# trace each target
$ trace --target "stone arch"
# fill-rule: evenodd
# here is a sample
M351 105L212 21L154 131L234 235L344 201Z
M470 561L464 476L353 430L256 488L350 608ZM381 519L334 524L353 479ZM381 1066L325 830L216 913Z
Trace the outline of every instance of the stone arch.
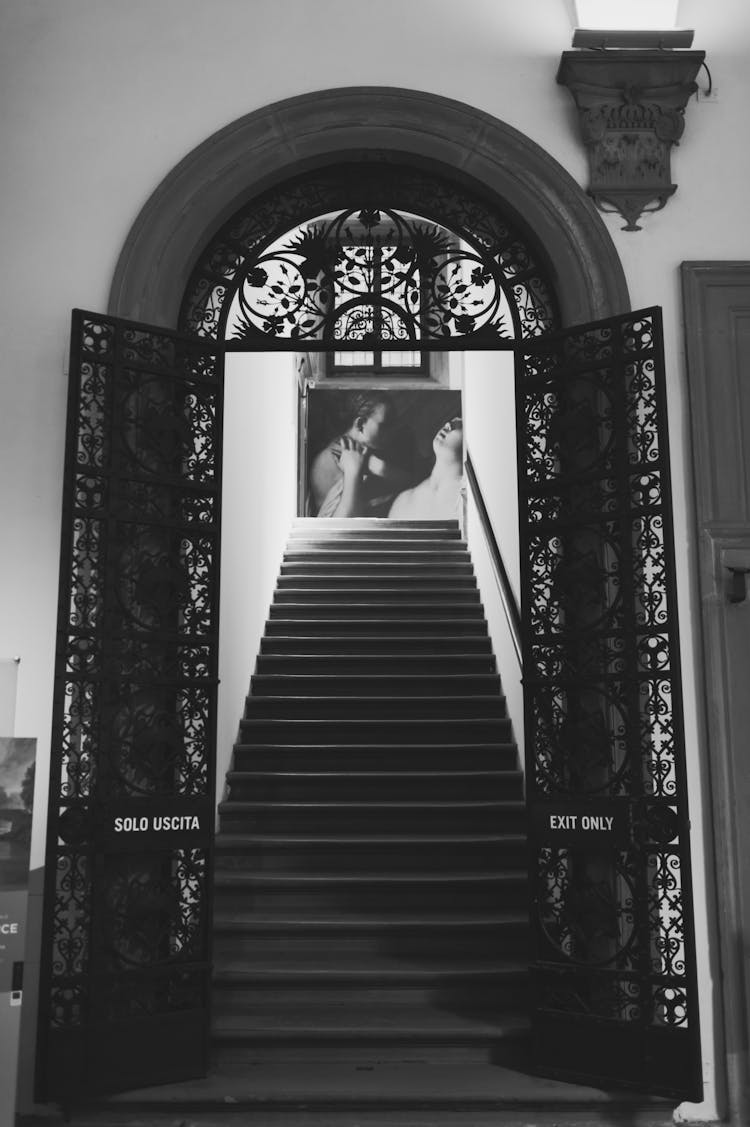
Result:
M143 207L128 236L115 269L108 305L110 314L170 327L177 326L181 301L197 256L223 223L250 198L292 176L345 158L368 159L378 156L449 171L493 197L495 205L533 234L546 256L549 277L557 293L564 326L626 312L630 307L626 281L614 244L592 202L562 166L526 136L492 116L467 105L429 93L383 87L355 87L324 91L282 101L246 115L201 143L169 173Z

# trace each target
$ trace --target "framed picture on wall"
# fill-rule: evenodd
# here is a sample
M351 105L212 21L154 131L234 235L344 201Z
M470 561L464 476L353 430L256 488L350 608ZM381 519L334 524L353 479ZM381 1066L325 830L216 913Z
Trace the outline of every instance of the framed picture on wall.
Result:
M310 390L307 414L305 503L306 515L321 517L375 517L411 520L462 519L463 441L460 391L437 389L391 391L373 387L352 390L317 388Z

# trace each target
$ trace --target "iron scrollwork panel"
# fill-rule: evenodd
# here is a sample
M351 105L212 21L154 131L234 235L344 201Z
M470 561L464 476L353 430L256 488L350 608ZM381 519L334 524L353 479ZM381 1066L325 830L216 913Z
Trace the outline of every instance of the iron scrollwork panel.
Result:
M510 347L513 341L546 333L558 325L556 301L531 236L514 229L488 202L452 182L383 160L313 171L253 199L225 224L201 255L187 288L180 321L187 332L257 347L296 343L307 349L434 345Z
M660 311L648 310L569 331L524 349L517 357L517 417L523 569L524 655L531 906L535 945L533 974L535 1043L539 1066L549 1073L642 1088L681 1098L700 1098L701 1084L687 814Z
M209 867L213 812L217 672L219 516L223 374L215 347L194 338L77 311L73 317L47 856L39 1083L41 1094L71 1100L79 1090L133 1085L196 1071L204 1050L209 968ZM125 1036L130 1036L131 1063L121 1059ZM196 1045L185 1044L184 1029L199 1031ZM170 1060L170 1042L184 1061Z

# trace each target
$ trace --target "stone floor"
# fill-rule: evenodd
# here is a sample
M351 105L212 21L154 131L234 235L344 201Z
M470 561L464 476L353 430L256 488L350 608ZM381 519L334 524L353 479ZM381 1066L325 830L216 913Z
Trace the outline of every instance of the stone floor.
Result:
M71 1112L70 1122L81 1127L330 1127L608 1127L667 1127L672 1124L673 1103L622 1093L614 1093L547 1080L505 1067L472 1064L432 1065L377 1063L366 1065L344 1062L338 1065L307 1064L292 1071L279 1065L252 1066L245 1077L221 1076L121 1094ZM47 1107L34 1116L20 1117L19 1127L47 1127L64 1121L60 1111Z

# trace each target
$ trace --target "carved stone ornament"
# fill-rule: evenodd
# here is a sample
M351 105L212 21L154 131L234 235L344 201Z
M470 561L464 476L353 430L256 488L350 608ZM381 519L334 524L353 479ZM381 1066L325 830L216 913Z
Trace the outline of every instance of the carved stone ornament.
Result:
M589 194L602 212L619 213L626 221L625 231L641 230L636 220L644 213L661 210L677 187L671 181L670 156L672 146L678 143L684 129L685 108L690 96L697 90L696 77L706 53L701 51L629 50L608 50L588 53L574 50L563 52L556 80L569 89L578 110L582 137L588 152L590 175Z

